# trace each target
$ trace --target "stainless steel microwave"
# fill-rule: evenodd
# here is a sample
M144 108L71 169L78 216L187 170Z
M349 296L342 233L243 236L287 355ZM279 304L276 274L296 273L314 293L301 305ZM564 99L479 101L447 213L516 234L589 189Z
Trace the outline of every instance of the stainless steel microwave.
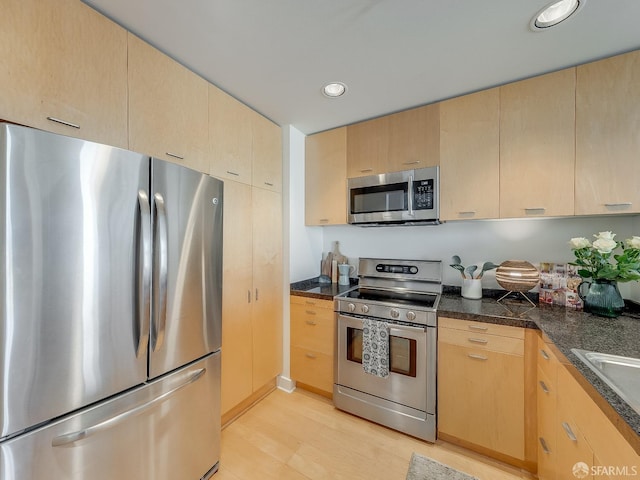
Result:
M364 225L371 224L404 224L427 223L435 224L439 223L439 166L348 179L348 223Z

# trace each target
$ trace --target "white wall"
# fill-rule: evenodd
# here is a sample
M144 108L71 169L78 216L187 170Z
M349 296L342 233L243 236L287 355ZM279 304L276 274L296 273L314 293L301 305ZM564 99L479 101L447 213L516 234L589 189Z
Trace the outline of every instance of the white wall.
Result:
M435 226L383 227L368 228L349 226L324 227L323 251L331 251L334 241L339 241L341 253L350 257L350 263L357 264L357 257L370 257L441 260L443 264L443 284L460 286L461 282L460 274L448 266L452 255L460 255L464 265L493 261L498 264L506 260L514 259L527 260L535 265L542 261L565 262L572 261L574 257L567 244L570 238L580 236L591 238L594 233L605 230L610 230L617 234L617 239L628 239L635 231L640 234L638 217L573 217L568 218L473 221L450 222ZM493 271L484 275L483 288L498 288ZM627 285L621 285L621 292L628 298L632 293Z
M304 166L305 162L305 135L289 125L288 130L288 144L284 143L285 149L289 147L289 226L289 240L290 282L294 282L312 278L319 275L323 239L322 227L305 227L305 192L304 188L305 182Z

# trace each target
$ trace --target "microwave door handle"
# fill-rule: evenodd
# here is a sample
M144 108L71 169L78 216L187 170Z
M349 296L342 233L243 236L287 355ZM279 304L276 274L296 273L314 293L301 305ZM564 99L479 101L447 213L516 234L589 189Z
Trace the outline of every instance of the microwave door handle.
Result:
M410 216L414 216L414 210L413 206L414 194L413 179L413 175L410 175L409 178L408 199L408 215Z

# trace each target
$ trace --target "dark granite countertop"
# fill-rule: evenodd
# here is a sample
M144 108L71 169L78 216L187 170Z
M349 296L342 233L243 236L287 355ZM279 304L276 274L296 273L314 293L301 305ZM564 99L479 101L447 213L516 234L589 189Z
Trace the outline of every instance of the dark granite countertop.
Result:
M591 314L555 306L537 303L535 308L524 299L516 296L510 296L498 303L500 291L488 291L482 300L469 300L461 297L455 287L445 287L438 308L438 315L453 318L499 324L541 330L554 344L563 363L573 366L569 370L583 386L590 386L607 402L604 406L601 399L594 398L593 392L588 392L637 451L640 453L640 415L634 410L590 369L571 352L573 348L631 357L640 359L640 316L633 307L616 319L599 317ZM331 300L335 295L353 287L326 284L322 287L315 279L291 284L291 293L295 295L310 296ZM612 417L611 412L606 410L607 404L623 420L624 424Z

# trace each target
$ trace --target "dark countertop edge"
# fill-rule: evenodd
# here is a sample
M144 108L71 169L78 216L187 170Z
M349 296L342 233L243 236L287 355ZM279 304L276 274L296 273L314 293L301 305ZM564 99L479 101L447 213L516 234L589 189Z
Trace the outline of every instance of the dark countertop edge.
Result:
M579 359L571 352L571 348L583 348L578 344L571 347L564 346L562 341L555 340L553 333L544 328L539 319L529 318L524 315L514 316L495 314L465 312L454 308L443 308L442 301L438 311L438 315L456 319L533 329L540 331L553 343L554 350L560 361L568 370L585 391L640 456L640 415L627 404L620 396ZM352 279L352 285L339 287L335 284L318 284L318 277L291 284L290 295L330 300L336 295L352 288L357 284L357 279ZM444 286L443 298L458 298L460 289L456 287L450 287ZM497 299L503 291L495 290L483 291L483 298ZM308 292L308 290L321 286L327 290L320 293ZM544 305L544 310L555 309L566 310L561 307L553 307ZM533 311L539 316L542 308L536 307ZM534 301L538 299L529 293L528 297ZM601 352L615 354L617 352Z

